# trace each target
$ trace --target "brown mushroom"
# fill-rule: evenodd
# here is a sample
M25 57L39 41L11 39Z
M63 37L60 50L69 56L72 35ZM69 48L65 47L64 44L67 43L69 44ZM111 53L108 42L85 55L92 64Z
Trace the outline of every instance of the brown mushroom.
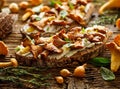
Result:
M33 14L35 13L33 12L32 9L31 10L30 8L26 10L26 12L22 17L22 21L25 21Z
M86 5L87 4L87 0L77 0L77 4L84 5Z
M86 26L87 24L83 18L75 14L70 13L69 16L70 18L74 20L78 23L83 26Z
M72 48L76 49L80 49L84 47L84 43L83 45L82 41L76 41L72 47Z
M54 25L60 25L65 26L71 24L70 22L62 20L53 20L51 24Z
M42 3L43 0L29 0L29 3L34 6L36 6Z
M46 58L48 56L49 52L48 50L44 50L41 54L41 58Z
M12 4L9 4L9 8L12 13L16 13L19 12L19 8L18 4L14 3L10 3Z
M62 53L62 49L58 49L55 45L52 44L54 43L49 43L44 46L45 49L50 51L53 52L58 53Z
M59 39L58 35L54 35L56 36L53 36L53 42L52 40L53 44L57 47L62 47L65 43L66 45L66 42L60 38Z
M44 6L39 10L42 12L46 12L50 11L50 7L48 6Z
M22 9L24 9L28 8L29 4L27 1L23 1L19 3L19 7Z
M43 49L43 47L38 45L31 45L31 51L35 59L37 59L39 54L42 53Z
M16 59L15 58L11 58L10 61L11 62L0 62L0 67L7 67L11 66L16 67L18 66L18 63Z

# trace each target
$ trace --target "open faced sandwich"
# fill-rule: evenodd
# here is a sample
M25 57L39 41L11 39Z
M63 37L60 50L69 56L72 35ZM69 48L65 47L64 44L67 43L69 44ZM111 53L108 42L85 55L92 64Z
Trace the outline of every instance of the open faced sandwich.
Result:
M25 38L25 35L28 35L32 37L35 34L33 33L42 32L41 36L42 35L46 36L44 35L51 36L49 35L54 34L64 28L67 29L69 29L76 26L84 26L84 28L87 24L91 16L94 9L94 5L92 4L90 0L62 0L64 1L60 0L59 2L56 0L51 0L50 4L51 3L53 4L49 5L51 4L45 5L41 4L40 6L36 7L35 7L31 10L35 12L38 10L36 9L40 9L40 13L34 14L32 15L28 21L28 22L21 30L21 32Z
M52 66L57 67L69 65L76 62L85 62L89 59L94 57L100 54L104 49L104 45L108 39L111 33L108 28L107 28L103 26L96 26L84 28L77 26L70 29L60 29L60 31L55 34L51 36L41 36L41 32L39 32L31 38L28 35L22 40L21 45L19 45L16 49L16 58L19 62L19 63L23 65L36 66Z

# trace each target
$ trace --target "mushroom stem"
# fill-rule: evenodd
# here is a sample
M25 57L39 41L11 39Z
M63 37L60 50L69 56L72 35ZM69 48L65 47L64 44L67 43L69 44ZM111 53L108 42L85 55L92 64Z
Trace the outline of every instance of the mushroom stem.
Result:
M0 68L5 67L14 66L12 67L17 67L18 65L18 63L16 59L15 58L11 58L10 61L11 62L0 62Z
M26 12L22 17L22 21L26 21L32 14L31 12Z

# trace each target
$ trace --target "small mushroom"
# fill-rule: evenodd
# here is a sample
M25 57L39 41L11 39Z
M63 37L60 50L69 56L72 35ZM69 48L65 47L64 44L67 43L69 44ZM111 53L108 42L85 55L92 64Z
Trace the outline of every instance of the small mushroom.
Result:
M12 13L16 13L19 12L19 8L18 4L14 3L10 3L12 4L9 4L9 8Z
M0 62L0 68L5 67L14 66L12 67L17 67L18 65L18 63L16 59L15 58L11 58L10 61L11 62Z
M23 1L19 3L19 7L22 9L24 9L28 8L29 4L28 2L24 1Z
M64 83L64 80L62 76L56 76L55 78L57 82L57 83L62 84Z
M35 13L33 12L32 9L31 10L30 8L26 10L26 12L22 17L22 21L25 21L33 14Z
M44 6L39 10L42 12L46 12L50 11L50 7L48 6Z
M29 0L30 4L34 6L36 6L42 3L43 0Z

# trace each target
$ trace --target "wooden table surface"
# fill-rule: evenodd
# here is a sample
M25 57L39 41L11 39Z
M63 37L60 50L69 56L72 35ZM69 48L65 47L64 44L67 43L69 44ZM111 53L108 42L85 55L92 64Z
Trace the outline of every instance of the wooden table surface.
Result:
M87 69L86 76L83 78L81 78L69 77L65 79L65 83L61 85L57 84L54 78L55 76L60 75L59 72L59 71L64 68L53 68L43 71L43 73L50 73L52 74L52 78L46 82L50 83L50 86L46 87L40 87L36 89L120 89L120 72L115 73L116 77L116 79L112 81L107 81L103 80L100 74L99 67L96 67L92 65L88 64ZM25 23L22 23L20 20L20 16L18 16L18 21L15 23L12 34L10 34L7 38L3 40L7 45L9 49L9 54L6 58L6 61L10 59L8 58L14 57L14 51L16 46L20 44L20 39L21 41L22 37L19 31L20 29ZM0 89L26 89L22 87L22 88L18 86L16 86L13 84L9 82L5 83L0 82ZM107 27L109 27L113 32L113 34L111 38L109 39L112 40L115 36L115 35L119 33L119 32L114 26L114 24L110 24L112 25L107 25ZM107 50L105 50L105 51L101 56L110 58L110 52ZM18 3L22 0L6 0L8 4L12 2L16 2ZM69 68L69 70L73 72L73 68Z

